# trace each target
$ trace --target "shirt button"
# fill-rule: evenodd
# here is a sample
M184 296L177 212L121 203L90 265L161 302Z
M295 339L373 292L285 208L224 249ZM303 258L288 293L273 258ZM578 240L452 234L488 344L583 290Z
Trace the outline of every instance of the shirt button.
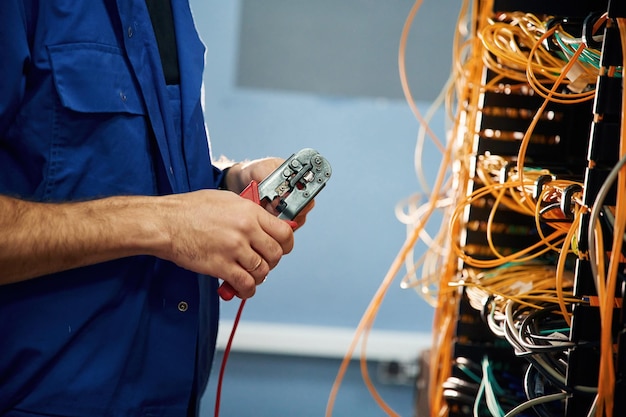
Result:
M130 25L127 29L127 33L129 38L131 38L133 36L134 32L132 27Z
M125 92L120 91L119 94L120 97L123 102L126 102L127 100L127 96L123 93Z
M172 174L173 176L174 172L173 168L171 165L169 168L170 174Z
M187 302L183 301L182 301L178 303L178 310L182 312L184 312L188 310L188 306Z

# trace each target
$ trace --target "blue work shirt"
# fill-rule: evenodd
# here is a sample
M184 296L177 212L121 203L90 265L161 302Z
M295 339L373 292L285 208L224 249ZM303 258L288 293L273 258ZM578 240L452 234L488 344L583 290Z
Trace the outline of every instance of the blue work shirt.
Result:
M179 86L166 86L155 37L144 0L3 0L0 10L0 193L34 201L60 202L120 195L156 195L216 187L223 174L211 164L200 98L205 49L196 32L187 0L172 0L181 81ZM177 267L171 263L145 255L98 264L0 287L0 416L193 416L207 381L213 356L218 314L217 281Z

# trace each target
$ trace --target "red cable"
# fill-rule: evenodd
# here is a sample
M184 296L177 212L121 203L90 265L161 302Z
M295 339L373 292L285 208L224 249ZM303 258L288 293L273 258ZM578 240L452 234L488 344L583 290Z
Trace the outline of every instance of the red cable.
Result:
M234 337L246 300L242 299L239 306L227 344L225 348L219 373L216 394L214 417L219 417L221 394L226 364L230 353ZM224 282L217 291L224 300L231 300L236 293L230 284ZM241 195L258 203L258 197L254 200L254 196L259 194L256 190L256 183L253 181ZM300 226L294 220L285 220L291 227L294 231ZM256 192L249 193L246 196L246 192L249 188Z
M219 417L221 395L223 379L226 365L231 349L233 340L243 309L246 300L242 299L234 321L232 329L226 346L224 351L218 379L216 395L214 417Z

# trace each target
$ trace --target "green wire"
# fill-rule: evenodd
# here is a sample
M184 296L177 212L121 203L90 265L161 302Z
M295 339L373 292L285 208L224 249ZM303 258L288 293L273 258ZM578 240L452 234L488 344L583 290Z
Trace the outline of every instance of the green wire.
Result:
M600 70L601 54L595 50L587 48L585 48L579 57L579 61L587 64L593 66L596 70ZM562 37L558 32L553 35L562 51L558 54L563 58L567 59L571 59L574 54L574 50L580 45L580 43L574 44L568 44L564 42ZM622 76L622 72L623 68L619 67L616 70L616 76ZM577 45L575 49L573 45Z
M539 334L540 333L542 335L551 334L556 332L561 333L566 333L570 331L570 328L568 327L564 327L566 328L552 329L548 329L540 330Z
M485 355L482 362L483 374L483 379L482 384L484 384L484 389L486 404L493 417L503 417L505 413L498 402L497 395L503 396L504 392L495 379L492 370L491 363Z

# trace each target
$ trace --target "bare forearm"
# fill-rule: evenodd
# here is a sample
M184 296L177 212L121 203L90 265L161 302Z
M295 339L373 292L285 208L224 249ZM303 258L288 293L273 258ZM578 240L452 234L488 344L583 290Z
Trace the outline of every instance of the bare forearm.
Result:
M151 197L118 197L86 202L61 204L35 203L0 196L0 284L15 282L51 273L123 257L149 252L149 248L160 244L161 236L156 223L150 215L149 207L155 199Z
M231 283L241 298L247 298L254 294L255 288L278 262L293 246L293 233L291 227L256 204L231 192L216 190L200 190L195 192L156 197L115 197L85 202L60 204L33 203L0 196L0 285L21 281L47 274L134 255L150 255L173 262L183 268L207 275L219 277Z

